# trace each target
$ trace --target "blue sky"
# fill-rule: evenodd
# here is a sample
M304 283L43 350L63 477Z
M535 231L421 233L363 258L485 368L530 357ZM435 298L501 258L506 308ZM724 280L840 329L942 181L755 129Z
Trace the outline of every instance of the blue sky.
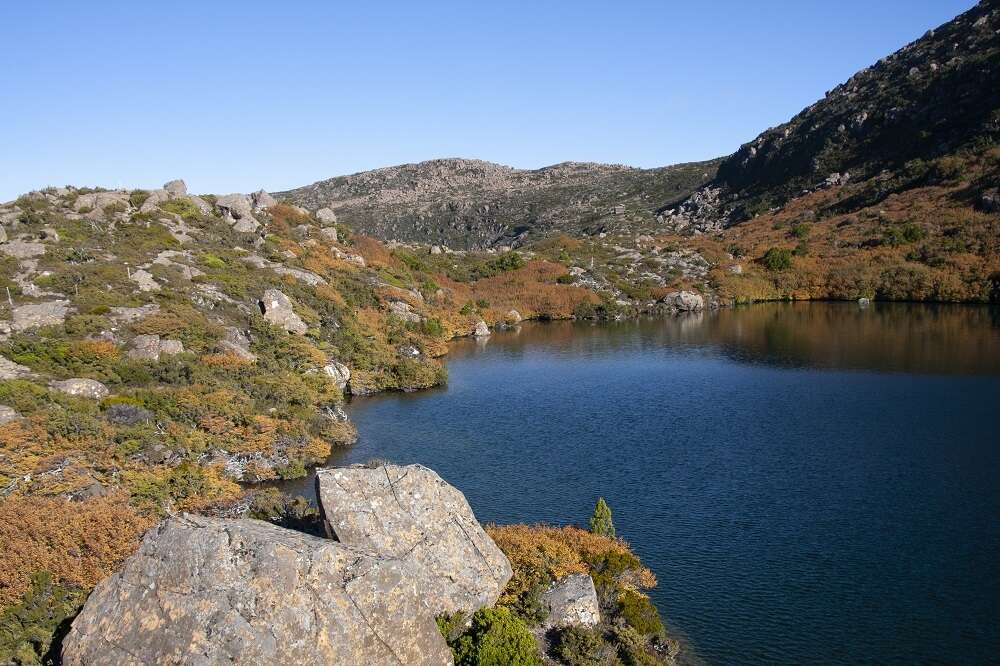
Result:
M786 120L852 74L972 6L971 0L842 0L838 2L595 2L207 2L2 2L0 53L0 201L51 184L154 187L181 176L196 193L285 189L340 174L439 157L481 158L528 169L567 160L612 162L649 167L728 154L766 128Z

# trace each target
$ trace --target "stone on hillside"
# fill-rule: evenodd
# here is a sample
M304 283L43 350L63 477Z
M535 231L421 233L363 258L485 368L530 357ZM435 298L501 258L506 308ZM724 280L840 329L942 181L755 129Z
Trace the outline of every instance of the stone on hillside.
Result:
M331 242L338 242L339 238L338 232L336 227L324 227L319 230L320 235L327 240Z
M173 197L183 197L187 195L187 189L185 181L181 179L177 179L166 182L163 186L162 189L169 193Z
M212 210L212 206L206 201L200 197L196 196L189 196L188 199L198 208L199 212L203 215L207 215L211 214Z
M159 335L138 335L132 341L127 354L130 359L146 361L155 361L159 360L160 352L160 339Z
M130 280L138 285L139 290L143 292L158 291L160 290L160 286L149 272L143 269L138 269L130 273Z
M0 425L3 425L18 419L22 417L17 411L10 407L5 405L0 405Z
M251 194L252 207L255 212L259 212L278 204L277 200L267 192L262 189Z
M74 396L100 400L108 396L110 392L105 385L95 380L83 378L74 378L61 381L54 381L49 384L50 388L65 394Z
M452 657L431 613L422 602L415 575L404 562L359 552L350 546L254 520L226 520L184 514L166 520L146 534L137 553L126 560L121 570L97 585L63 642L62 659L66 666L93 664L267 664L276 666L336 664L452 664Z
M417 313L413 312L410 305L408 303L401 301L391 301L389 304L389 308L391 313L403 321L411 323L419 323L423 321L423 317Z
M270 289L264 292L263 297L258 303L265 320L291 333L305 334L308 328L304 321L295 313L290 299L281 291L274 289Z
M0 356L0 380L7 380L27 377L32 375L30 368L19 364L12 361L3 356Z
M217 199L216 204L221 216L231 225L234 230L240 233L250 233L255 231L259 228L260 224L253 216L252 206L249 198L241 194L229 194Z
M246 361L253 362L257 361L257 356L249 350L250 340L246 332L236 328L231 327L226 329L226 333L224 339L220 341L217 346L218 350L223 352L230 353Z
M508 322L515 324L520 323L523 319L522 315L515 309L511 309L506 315L505 317Z
M44 255L46 250L45 245L39 242L27 241L16 239L0 245L0 252L10 257L17 259L28 259L39 256Z
M331 208L324 207L317 210L315 215L316 219L322 223L330 225L337 223L337 216Z
M351 377L350 369L344 364L337 361L332 361L322 368L323 373L327 375L338 387L342 392L346 389Z
M78 212L88 209L93 210L101 210L110 205L121 205L126 209L130 207L129 198L129 193L118 191L110 191L108 192L99 192L84 194L77 197L73 204L73 209Z
M492 335L488 325L485 321L480 320L475 326L473 333L475 337L486 337Z
M63 324L70 307L68 300L60 300L43 303L21 305L14 308L12 312L12 322L11 327L13 331L23 331L41 327L59 325Z
M168 339L160 340L160 354L169 356L179 354L184 352L184 348L183 344L180 340Z
M0 227L0 243L5 243L8 239L8 237L5 229L1 226Z
M587 574L570 574L556 581L541 595L540 604L549 614L542 625L547 628L574 625L585 625L592 626L600 623L599 601L592 578Z
M704 300L702 296L696 293L687 291L681 291L677 292L672 292L668 294L662 299L664 303L680 311L695 311L704 309Z
M438 255L442 254L442 248L438 245L432 245L430 248L429 253L432 255Z
M477 521L464 495L431 470L419 465L400 466L388 465L373 468L358 466L317 471L317 495L328 530L341 542L362 550L400 559L413 564L418 576L418 590L433 613L464 611L468 616L480 608L494 604L512 574L510 563Z
M110 318L116 321L124 323L131 323L150 315L157 313L160 309L158 304L147 304L139 307L112 307L111 310Z
M995 188L984 192L980 195L979 206L983 211L989 213L996 212L1000 212L1000 190Z
M143 202L139 209L141 213L150 213L159 210L159 205L166 202L170 199L170 195L168 191L164 189L150 191L147 197Z

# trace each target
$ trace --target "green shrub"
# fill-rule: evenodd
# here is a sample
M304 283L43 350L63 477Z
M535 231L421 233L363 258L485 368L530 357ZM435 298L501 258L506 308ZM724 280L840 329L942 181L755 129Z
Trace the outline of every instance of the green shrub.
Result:
M468 631L451 644L457 666L539 666L543 663L534 638L524 622L508 609L501 607L478 610L472 618L472 625Z
M87 595L84 591L54 584L50 572L38 572L32 578L32 586L19 603L5 610L0 616L0 663L33 664L52 664L59 663L60 642L69 630L69 624L82 607Z
M790 230L790 234L796 238L803 239L809 236L810 230L810 226L805 223L797 223L791 226Z
M761 260L765 267L772 271L782 271L791 268L792 264L792 256L791 249L772 247L764 254Z
M663 633L663 626L657 610L648 597L642 593L631 590L624 590L619 597L620 614L627 624L643 635L658 635Z
M617 655L617 650L605 640L601 631L597 629L579 626L568 626L558 631L555 638L553 652L559 661L570 666L616 666L621 663Z

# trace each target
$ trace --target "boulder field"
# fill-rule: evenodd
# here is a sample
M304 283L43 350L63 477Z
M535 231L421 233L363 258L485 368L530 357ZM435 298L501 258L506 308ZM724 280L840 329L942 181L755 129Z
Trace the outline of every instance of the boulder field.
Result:
M330 538L320 538L253 519L225 519L185 514L166 519L146 534L139 549L119 571L96 586L63 643L63 662L69 666L100 663L133 664L452 664L452 655L434 620L437 615L460 610L468 614L495 603L511 575L511 564L479 524L463 494L426 467L385 465L320 470L317 474L317 494Z

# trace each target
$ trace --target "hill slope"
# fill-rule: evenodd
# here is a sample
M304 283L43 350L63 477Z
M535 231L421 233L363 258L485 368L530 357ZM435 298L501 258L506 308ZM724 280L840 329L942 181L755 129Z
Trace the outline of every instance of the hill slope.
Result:
M341 222L358 231L381 239L440 244L465 249L517 244L528 238L559 232L576 235L623 231L649 231L655 224L655 211L666 203L688 195L715 175L717 160L644 170L625 166L567 162L534 170L521 170L485 161L461 159L439 159L337 177L273 195L310 209L331 208Z

